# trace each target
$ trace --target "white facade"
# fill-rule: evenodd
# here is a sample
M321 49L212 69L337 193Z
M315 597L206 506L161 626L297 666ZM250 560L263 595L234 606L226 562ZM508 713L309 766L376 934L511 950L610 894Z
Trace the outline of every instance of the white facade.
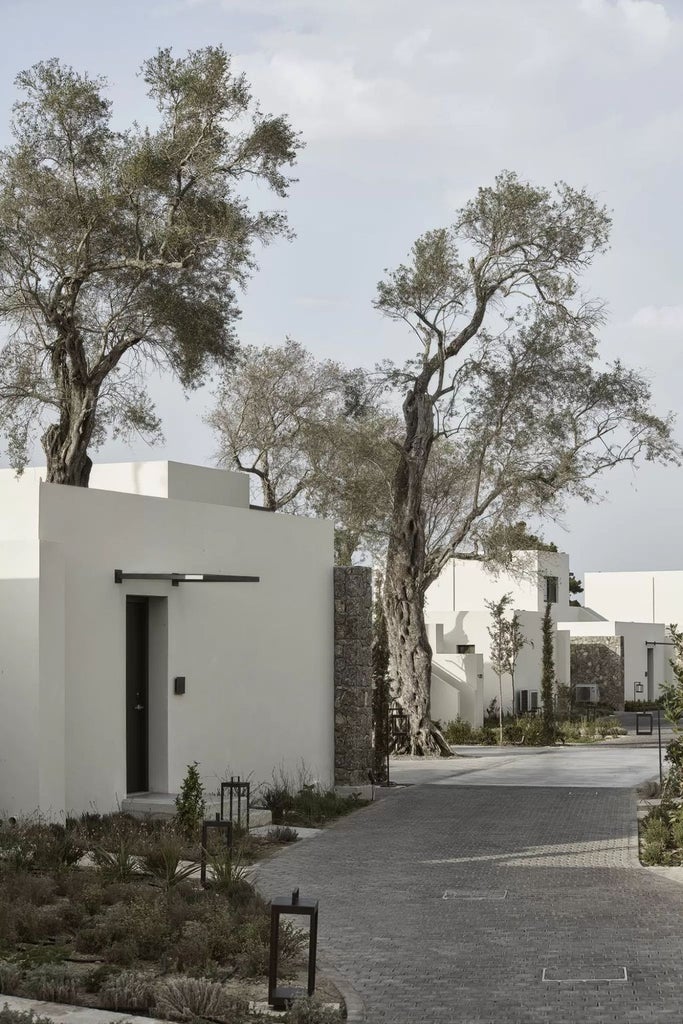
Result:
M609 572L590 572L585 574L584 586L587 603L599 609L607 618L620 620L683 625L683 570L675 571Z
M528 706L536 702L540 705L540 689L542 654L542 622L548 594L557 599L550 604L555 622L569 618L569 575L568 556L562 553L529 551L517 553L515 573L493 572L481 561L452 559L427 593L425 613L433 655L432 692L433 716L447 722L442 696L446 679L452 689L461 692L460 716L476 725L481 724L484 710L494 698L499 699L499 683L490 661L491 641L488 632L492 619L485 601L498 601L504 594L511 593L512 601L507 614L518 613L521 629L528 642L519 653L515 678L515 691L526 691ZM554 657L556 677L561 684L569 684L569 633L556 629ZM479 657L477 699L470 699L454 659L464 655ZM512 710L512 686L510 676L503 676L503 708Z
M452 559L427 593L426 617L433 654L432 701L441 713L433 716L445 722L456 714L445 715L457 706L459 715L475 725L481 725L483 710L499 693L498 678L491 667L489 630L492 620L486 601L497 601L506 593L513 597L506 616L517 611L523 633L529 642L519 653L514 690L527 691L529 704L540 700L542 645L542 621L548 596L555 625L554 664L558 684L570 684L571 639L583 637L620 637L623 650L623 699L655 699L667 674L669 653L663 621L683 621L683 573L587 573L584 592L590 607L569 605L569 557L561 552L532 551L515 553L515 572L492 572L481 561ZM472 676L466 686L456 658L479 657L479 687L475 701L468 698ZM503 709L512 710L512 685L509 675L503 677ZM659 621L648 621L646 596L652 609L653 584ZM674 612L677 592L680 596L679 617L666 619L664 612ZM462 695L459 702L448 696L453 690Z
M320 781L333 782L333 527L329 522L250 510L246 476L165 462L94 467L89 490L41 483L41 471L28 470L18 482L11 471L0 471L0 815L38 810L49 813L113 810L127 794L126 598L145 596L148 620L148 791L177 793L188 764L196 760L209 790L230 773L265 782L278 765L293 772L302 761ZM200 573L259 576L259 583L189 582L174 586L169 581L137 579L114 583L114 569L138 573ZM175 677L185 677L185 694L175 695Z

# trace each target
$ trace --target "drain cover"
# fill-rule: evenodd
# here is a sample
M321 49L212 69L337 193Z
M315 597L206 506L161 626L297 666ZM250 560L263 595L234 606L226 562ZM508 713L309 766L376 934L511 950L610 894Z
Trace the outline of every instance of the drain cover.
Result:
M442 899L447 900L503 900L507 898L508 894L508 890L471 890L449 889L444 892Z
M579 970L543 967L541 981L550 983L569 982L577 983L584 982L610 982L615 983L628 981L627 970L625 966L616 966L612 967L600 967L596 969L588 967Z

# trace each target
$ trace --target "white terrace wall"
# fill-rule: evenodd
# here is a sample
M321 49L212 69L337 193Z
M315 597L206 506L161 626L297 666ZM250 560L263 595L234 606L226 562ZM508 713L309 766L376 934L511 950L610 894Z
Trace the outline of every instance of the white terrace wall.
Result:
M670 656L670 648L665 644L666 630L663 623L595 620L559 624L570 629L572 638L579 644L582 637L623 637L623 699L627 701L638 699L647 699L649 692L655 699L658 695L661 685L668 677L668 660ZM648 642L653 643L652 652L650 656L653 677L650 681L648 677ZM636 687L638 683L644 688L638 693ZM581 682L598 682L598 680L581 680Z
M488 632L492 619L485 601L497 600L506 593L512 594L512 602L507 613L518 612L522 631L528 642L519 654L515 682L515 690L538 691L540 696L542 657L542 620L545 609L545 576L558 577L558 601L551 606L554 619L567 615L569 610L568 557L565 553L543 552L518 552L516 560L522 572L490 572L481 562L465 560L451 560L427 593L425 613L436 662L440 655L450 657L464 654L457 649L470 645L483 660L483 704L485 708L495 698L499 699L498 679L491 665L490 654L491 642ZM556 630L554 642L555 671L558 683L569 684L570 670L569 640L567 634ZM512 709L512 688L510 676L506 674L502 679L504 708ZM439 694L443 691L442 680L434 681ZM472 724L479 725L481 720L474 719Z
M209 788L227 772L265 781L279 764L292 773L303 760L316 778L333 781L333 528L326 522L252 511L247 508L43 484L40 488L40 539L37 535L37 476L28 476L18 485L8 473L0 473L0 537L23 535L27 543L0 552L0 599L3 611L3 647L0 655L3 711L0 727L0 812L111 810L126 794L125 721L125 597L134 594L151 596L152 658L157 664L150 680L150 781L157 791L177 792L189 763L197 759ZM134 581L114 584L115 568L140 572L201 572L259 575L260 584L189 583L174 587L164 582ZM175 697L171 680L186 676L186 694Z
M651 623L663 623L667 626L673 623L683 626L683 570L673 571L621 572L588 572L584 576L585 603L611 620Z

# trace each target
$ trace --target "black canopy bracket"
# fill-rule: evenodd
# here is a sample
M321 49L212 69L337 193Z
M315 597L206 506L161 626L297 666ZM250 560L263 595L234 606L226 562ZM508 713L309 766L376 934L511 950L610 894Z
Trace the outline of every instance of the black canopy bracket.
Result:
M177 586L181 583L257 583L261 581L259 576L210 574L206 573L196 574L171 572L165 573L147 573L125 572L120 569L114 569L114 580L115 584L121 584L126 580L170 581L173 586Z

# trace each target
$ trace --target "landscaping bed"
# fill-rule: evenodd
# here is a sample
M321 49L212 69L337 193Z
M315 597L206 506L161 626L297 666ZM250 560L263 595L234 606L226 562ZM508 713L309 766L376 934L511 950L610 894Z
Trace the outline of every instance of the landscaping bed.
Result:
M249 1002L265 1000L269 950L270 908L245 879L245 862L279 847L277 840L243 836L230 853L216 836L208 850L209 878L205 888L195 879L199 849L196 835L180 834L174 825L138 821L121 815L87 815L64 826L30 820L0 827L0 991L5 994L184 1021L207 1020L235 1024L250 1019ZM294 985L303 984L307 936L288 922L281 923L280 974ZM290 1019L314 1022L341 1019L324 1009L302 1005ZM334 993L322 991L326 999L335 1002Z
M556 742L564 744L581 743L592 743L627 734L627 730L613 716L604 716L594 719L582 718L559 720L554 723ZM534 716L507 717L503 719L503 744L514 745L538 746L547 744L542 717ZM459 718L446 724L443 733L448 743L455 745L484 745L493 746L499 744L499 727L497 722L488 722L478 729Z

